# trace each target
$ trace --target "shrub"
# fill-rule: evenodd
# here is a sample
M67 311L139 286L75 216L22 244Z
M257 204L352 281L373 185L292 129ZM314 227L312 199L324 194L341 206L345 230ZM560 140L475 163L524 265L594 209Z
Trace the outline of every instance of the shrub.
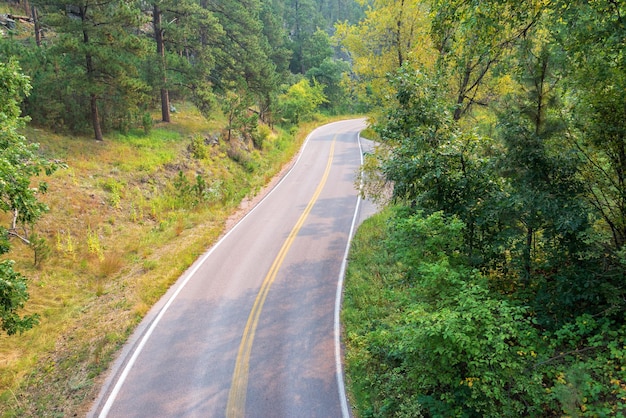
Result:
M207 147L202 136L198 135L194 135L191 139L188 149L191 155L196 159L204 159L208 156L208 152Z

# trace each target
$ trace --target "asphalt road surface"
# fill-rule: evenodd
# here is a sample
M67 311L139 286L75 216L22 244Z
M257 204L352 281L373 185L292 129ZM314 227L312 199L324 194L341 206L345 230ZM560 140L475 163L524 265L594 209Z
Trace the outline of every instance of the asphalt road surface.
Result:
M89 415L95 417L298 417L349 417L349 410L343 387L338 315L342 275L350 237L356 225L374 209L359 200L353 183L363 155L358 133L365 127L365 120L359 119L333 123L319 128L310 134L294 167L261 202L188 270L149 313L123 349Z

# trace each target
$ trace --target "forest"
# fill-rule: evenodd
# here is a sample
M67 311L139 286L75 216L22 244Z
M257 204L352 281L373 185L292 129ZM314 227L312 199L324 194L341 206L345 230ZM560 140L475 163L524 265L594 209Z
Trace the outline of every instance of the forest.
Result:
M350 98L344 79L349 67L346 54L332 41L333 25L338 20L356 22L364 15L361 6L351 1L116 1L0 1L0 416L86 416L109 364L140 320L187 268L220 236L233 216L289 163L312 128L360 106Z
M260 121L270 125L282 118L295 122L300 111L297 98L285 91L303 78L317 83L309 88L311 95L316 89L326 94L325 107L337 111L345 109L339 84L347 64L334 53L330 38L333 21L358 21L362 9L350 1L234 1L160 1L152 2L130 1L36 1L17 2L22 14L16 17L29 23L28 31L7 30L1 42L2 57L18 57L22 71L30 77L32 90L23 105L24 113L38 126L75 133L91 130L96 140L103 140L103 133L113 130L127 130L132 126L149 122L144 116L158 101L162 110L162 121L170 120L170 101L185 97L190 100L208 117L213 113L227 109L233 126L241 126L247 109L255 109ZM287 94L280 110L278 96Z
M624 314L626 290L626 74L624 2L606 0L373 1L358 25L340 24L336 35L350 52L361 94L371 103L372 135L381 145L369 157L362 177L365 195L380 201L386 209L362 228L353 249L344 305L347 346L347 371L360 416L623 416L626 412L626 318Z
M330 115L351 112L357 107L350 101L343 80L350 66L331 39L334 21L358 21L363 12L360 6L351 1L315 2L310 0L289 2L233 1L164 1L148 2L130 1L62 1L6 2L8 11L0 22L0 63L2 72L6 141L6 159L16 166L4 168L2 175L11 184L2 191L3 211L14 215L10 227L2 229L3 240L0 253L9 252L11 238L17 238L29 244L28 233L20 234L20 227L26 231L48 210L34 195L45 193L46 182L40 182L38 192L30 187L30 178L43 173L50 174L64 164L44 159L36 150L37 145L20 134L18 130L26 124L60 134L83 135L90 133L96 141L103 141L107 133L127 133L138 128L148 134L155 122L151 112L160 108L160 122L169 123L177 102L190 102L208 121L225 117L223 137L231 145L230 154L234 160L245 160L249 143L255 149L261 149L263 140L276 124L289 128L309 119L317 110ZM9 335L33 327L35 317L20 318L16 313L27 297L24 281L10 263L5 265L7 275L20 291L7 290L2 326Z
M115 133L152 129L155 108L162 123L169 123L178 103L191 103L206 120L223 115L223 141L262 149L268 130L296 127L319 112L329 115L368 114L370 127L363 135L378 142L358 178L363 195L379 204L382 212L365 222L355 237L347 273L343 315L347 381L355 414L362 417L624 416L626 404L626 4L617 0L367 0L126 1L33 0L10 5L28 20L28 32L0 26L0 83L11 99L0 103L2 152L2 210L13 215L13 228L4 228L0 252L9 255L19 224L34 225L48 208L39 205L29 179L62 168L63 162L45 160L19 132L27 124L49 131L90 136L100 143ZM38 317L15 313L27 302L26 282L8 260L0 264L3 279L19 291L3 305L3 329L11 335L35 326ZM244 146L228 153L236 160L251 161ZM11 161L28 161L19 172L10 172ZM201 183L185 185L204 190Z

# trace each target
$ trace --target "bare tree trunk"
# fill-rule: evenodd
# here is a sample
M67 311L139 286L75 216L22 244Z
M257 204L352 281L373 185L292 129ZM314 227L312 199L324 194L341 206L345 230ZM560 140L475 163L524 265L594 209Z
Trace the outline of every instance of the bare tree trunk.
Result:
M32 6L31 7L31 11L32 17L34 24L34 32L35 36L36 44L39 48L41 45L41 28L40 23L38 17L38 13L37 9L34 5Z
M162 121L164 122L170 122L170 109L169 92L167 88L161 88L160 93L161 91L161 99Z
M170 122L170 112L169 93L167 87L167 79L166 68L165 53L163 33L162 23L161 19L162 15L161 11L155 2L153 5L153 25L155 37L155 40L160 61L161 79L162 85L161 90L161 99L162 121L165 122Z
M92 93L90 98L91 110L92 124L94 129L95 139L99 141L103 141L103 136L99 119L99 116L97 104L97 97L95 93Z
M94 136L97 141L103 141L103 136L99 118L97 102L97 95L94 93L90 93L90 105L92 124L94 131ZM95 72L92 55L88 52L85 57L86 61L86 72L87 78L90 84L93 83L94 74ZM87 6L80 6L80 15L83 22L87 20ZM86 30L83 30L83 42L86 46L90 43L89 34Z

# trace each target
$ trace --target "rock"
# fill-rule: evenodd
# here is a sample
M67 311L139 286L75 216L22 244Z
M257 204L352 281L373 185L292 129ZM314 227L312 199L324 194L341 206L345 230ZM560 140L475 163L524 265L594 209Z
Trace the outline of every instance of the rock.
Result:
M0 25L1 25L11 30L15 29L16 25L16 24L15 20L11 19L6 15L0 15Z

